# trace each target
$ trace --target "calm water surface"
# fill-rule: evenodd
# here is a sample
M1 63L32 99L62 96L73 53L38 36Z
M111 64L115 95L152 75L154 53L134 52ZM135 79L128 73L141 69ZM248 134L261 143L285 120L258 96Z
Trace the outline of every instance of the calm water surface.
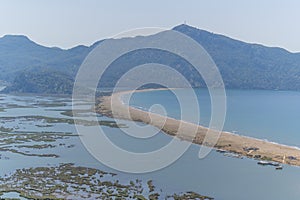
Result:
M278 172L271 167L262 167L257 165L257 161L249 159L239 159L226 157L219 153L213 151L205 159L198 159L199 145L192 145L182 157L170 166L155 172L144 174L129 174L115 171L97 161L86 151L79 138L74 137L62 142L70 145L74 144L74 148L53 148L49 153L53 152L59 154L59 158L26 157L7 152L0 153L10 158L8 160L0 159L0 175L11 172L15 169L26 167L56 165L60 163L72 162L78 165L98 168L105 171L118 173L118 177L122 182L136 178L146 180L153 179L155 185L166 193L193 191L213 197L218 200L263 199L300 199L300 167L284 166L284 170ZM224 130L281 143L300 147L300 122L300 93L296 92L266 91L255 91L227 90L227 115ZM66 118L69 117L61 115L61 109L71 109L71 103L69 98L26 96L19 96L1 95L1 105L15 104L23 106L6 109L5 112L0 112L0 117L11 116L24 116L35 115ZM103 128L112 142L125 149L136 152L144 152L156 150L168 143L172 138L164 133L160 133L148 139L141 139L133 138L125 134L119 129L107 127ZM153 91L155 92L135 93L129 104L147 110L154 104L162 104L170 117L180 118L179 104L173 94L167 91ZM14 128L14 131L25 131L29 132L36 131L70 132L76 134L76 130L73 124L55 124L51 127L37 127L43 122L37 121L24 121L16 120L11 122L7 122L0 125L9 128ZM196 93L200 103L201 119L200 124L208 125L210 117L210 99L207 91L198 89ZM35 105L39 102L58 102L64 102L66 106L47 107ZM107 120L106 117L99 116L99 120ZM182 94L186 94L184 90L181 90ZM191 107L189 112L194 112ZM86 127L88 131L90 127ZM126 121L121 121L126 124Z
M258 166L254 160L244 158L244 159L229 158L215 152L213 152L203 160L198 159L198 154L200 146L192 145L190 149L173 165L155 174L164 174L164 179L158 177L160 183L172 185L182 189L193 190L212 196L218 199L296 199L300 199L300 167L284 166L284 171L277 171L272 168ZM227 114L225 124L223 130L280 143L300 147L300 93L298 92L253 90L249 91L241 90L227 90ZM179 104L173 94L168 91L151 91L153 92L138 93L134 94L130 101L131 105L147 110L154 104L161 104L166 110L168 116L180 119L180 113ZM210 118L210 99L209 94L206 90L200 89L196 89L196 93L199 101L200 113L201 117L200 124L208 126ZM183 95L187 92L181 89L180 93ZM193 108L191 108L190 112L193 112Z

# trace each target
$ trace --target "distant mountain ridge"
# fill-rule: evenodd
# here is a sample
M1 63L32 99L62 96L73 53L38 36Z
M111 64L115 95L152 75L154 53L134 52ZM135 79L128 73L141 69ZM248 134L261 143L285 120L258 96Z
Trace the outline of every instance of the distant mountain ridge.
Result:
M28 70L38 68L48 68L54 70L60 71L74 76L76 72L82 61L90 51L90 47L80 46L68 50L64 50L59 48L53 48L45 47L41 45L35 43L25 36L17 35L8 35L0 38L0 80L12 82L17 75L24 70Z
M250 89L300 90L300 53L291 53L281 48L269 47L257 44L251 44L236 40L219 34L215 34L186 25L182 24L173 28L173 30L178 31L189 36L202 45L211 56L217 65L227 88ZM0 80L9 82L10 86L6 88L5 92L60 93L72 93L72 88L70 86L74 80L77 71L84 59L88 54L100 41L88 47L82 45L66 50L58 48L51 48L42 46L35 43L25 36L15 36L10 35L0 38ZM192 84L194 86L205 86L201 77L192 76L192 69L189 64L167 53L157 52L142 51L130 53L127 58L121 58L115 62L112 70L108 71L107 76L101 84L107 87L113 86L121 72L129 68L133 64L139 64L152 59L172 67L183 73Z
M211 33L184 25L181 25L174 28L176 30L189 36L202 45L211 56L217 65L222 75L225 84L228 88L251 89L268 89L291 90L300 90L300 53L291 53L282 48L272 47L268 47L257 44L251 44L232 39L225 36Z

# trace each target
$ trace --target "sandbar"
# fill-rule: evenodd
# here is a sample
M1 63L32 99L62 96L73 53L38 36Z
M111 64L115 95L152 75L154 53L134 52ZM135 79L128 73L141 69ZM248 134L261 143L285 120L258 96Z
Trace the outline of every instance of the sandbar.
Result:
M296 147L280 144L260 139L253 138L228 132L211 130L203 126L164 116L132 107L123 103L121 99L122 96L133 91L126 91L114 93L110 96L105 96L100 98L100 103L96 105L96 111L107 116L121 119L130 120L141 122L157 127L167 134L177 137L183 140L210 147L212 145L204 142L206 134L210 130L210 134L215 132L215 134L220 136L213 148L220 150L229 152L241 156L263 160L298 166L300 166L300 149ZM144 92L153 90L155 89L147 89L143 90L138 90L134 92ZM111 105L114 104L114 114L112 115ZM189 134L196 130L196 134Z

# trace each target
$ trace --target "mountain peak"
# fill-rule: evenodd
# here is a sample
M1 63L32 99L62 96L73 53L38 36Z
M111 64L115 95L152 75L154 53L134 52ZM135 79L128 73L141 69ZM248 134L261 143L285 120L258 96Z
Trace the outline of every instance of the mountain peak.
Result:
M22 35L6 35L1 38L0 37L0 41L1 45L8 45L14 47L14 48L19 47L25 45L37 45L36 43L31 40L26 36Z
M186 24L180 24L176 26L172 29L174 30L178 30L187 29L192 30L203 31L208 32L206 31L193 26Z
M184 23L185 24L181 24L177 25L172 29L183 28L195 28L195 27L188 25Z
M176 26L171 30L174 30L180 32L191 37L195 39L196 38L200 36L203 37L207 38L214 37L217 35L215 34L202 29L185 24L181 24L177 26ZM223 37L225 37L224 35Z
M13 40L18 40L31 41L27 36L23 35L5 35L1 38L0 39Z

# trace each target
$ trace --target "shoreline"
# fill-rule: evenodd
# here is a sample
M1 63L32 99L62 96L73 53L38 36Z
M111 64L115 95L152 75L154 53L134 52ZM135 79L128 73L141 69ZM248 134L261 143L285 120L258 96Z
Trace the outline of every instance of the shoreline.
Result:
M160 129L165 133L174 137L191 142L195 144L206 146L210 146L212 145L202 143L208 130L213 133L217 133L217 131L211 130L203 126L163 116L126 105L121 101L121 97L126 94L133 92L131 91L121 91L123 92L114 93L109 96L100 97L100 103L96 107L96 112L97 112L109 117L141 122L154 126ZM216 144L213 148L217 150L220 150L255 159L261 161L269 161L296 166L300 166L300 148L277 143L270 141L245 136L225 131L221 131L220 136ZM147 89L135 91L136 92L142 92L162 90L169 90L165 88L159 89ZM114 107L114 117L112 113L111 105L113 101ZM197 134L192 136L188 133L197 131ZM182 124L182 128L178 130L180 122Z

